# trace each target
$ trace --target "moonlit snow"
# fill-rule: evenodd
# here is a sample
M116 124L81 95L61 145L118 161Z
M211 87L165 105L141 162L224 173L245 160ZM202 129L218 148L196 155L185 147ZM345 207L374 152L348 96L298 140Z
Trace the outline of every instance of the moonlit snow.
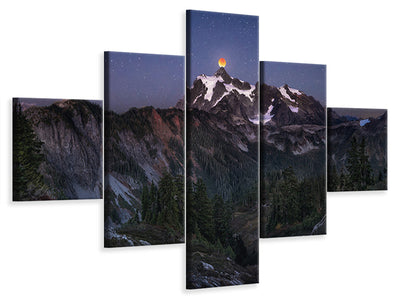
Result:
M367 124L368 123L370 123L370 120L368 119L363 119L365 120L360 120L360 125L361 127Z

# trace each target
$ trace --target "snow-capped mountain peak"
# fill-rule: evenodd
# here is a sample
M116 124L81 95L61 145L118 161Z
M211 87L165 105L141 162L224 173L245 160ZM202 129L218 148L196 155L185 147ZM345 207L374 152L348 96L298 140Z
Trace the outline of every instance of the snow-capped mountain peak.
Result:
M203 74L199 75L194 82L191 91L191 104L196 108L205 110L209 110L217 105L225 97L229 95L234 95L241 98L244 97L249 101L253 103L255 98L256 90L256 86L242 80L236 78L232 78L222 66L214 74L210 76Z

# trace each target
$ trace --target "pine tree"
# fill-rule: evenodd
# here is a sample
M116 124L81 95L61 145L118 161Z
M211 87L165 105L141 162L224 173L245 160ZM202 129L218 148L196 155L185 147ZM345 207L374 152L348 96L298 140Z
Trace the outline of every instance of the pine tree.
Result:
M364 136L360 142L359 149L360 173L360 189L362 190L366 190L368 185L369 185L373 184L372 169L369 161L369 157L366 150L366 142Z
M47 188L44 182L43 177L38 170L43 161L44 163L44 156L41 152L41 147L43 143L39 140L33 130L32 126L27 118L23 115L21 105L18 100L15 100L13 107L13 198L15 201L24 200L35 200L45 196Z
M215 235L213 217L213 208L212 203L207 194L206 186L202 179L199 179L195 186L194 198L195 204L195 209L198 215L197 222L198 227L200 232L209 242L213 243L215 240Z
M282 174L283 176L283 180L282 191L285 211L284 214L286 223L292 223L297 220L300 213L299 205L297 197L298 195L298 183L293 168L289 167L284 170Z
M354 136L349 150L347 153L348 157L346 166L348 173L348 179L344 187L345 190L353 190L357 191L362 190L367 190L368 186L374 183L371 166L369 161L369 157L366 151L366 142L364 136L359 144Z
M176 194L176 189L172 175L168 173L164 173L159 183L158 197L159 201L159 215L157 219L158 225L169 225L173 227L179 227L179 212Z
M223 199L220 195L215 195L213 200L214 204L214 212L213 216L214 218L215 238L221 242L224 247L228 246L229 237L231 233L230 224L230 217L228 211L227 206Z
M195 209L194 194L192 182L189 180L187 181L186 198L186 205L187 211L186 209L187 217L186 225L187 235L189 236L195 234L196 234L196 227L198 231L197 218L197 213Z
M333 165L334 166L330 166L328 170L328 191L337 191L340 183L340 179L335 166Z
M184 179L182 175L178 175L174 178L174 182L176 189L176 198L179 212L178 213L178 219L179 223L181 227L183 231L184 223L185 202L184 195L185 197L184 186Z
M153 181L150 188L149 197L149 204L150 210L146 221L151 224L156 224L159 211L158 194L156 185L155 185Z
M355 137L353 137L350 150L347 152L348 156L346 168L349 173L349 180L347 183L346 189L349 190L360 190L361 186L361 178L360 165L360 161L359 157L360 157L359 149L357 141Z

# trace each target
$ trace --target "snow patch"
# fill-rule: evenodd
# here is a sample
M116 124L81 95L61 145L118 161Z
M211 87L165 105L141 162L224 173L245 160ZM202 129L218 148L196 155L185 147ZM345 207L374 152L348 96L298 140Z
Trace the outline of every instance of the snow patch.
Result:
M253 85L250 86L252 87L248 90L241 90L237 88L233 85L231 84L227 84L223 83L227 91L218 99L217 100L213 106L213 107L217 105L225 96L230 94L233 90L237 91L239 94L243 95L248 98L249 98L249 100L253 102L253 100L251 96L255 89L255 86Z
M204 97L205 100L211 101L213 95L213 91L218 81L224 84L226 91L222 96L217 99L213 106L216 106L225 96L229 94L234 90L236 90L239 94L243 95L248 98L249 98L250 101L254 101L253 97L252 99L252 94L254 93L255 89L255 85L250 85L250 89L246 90L242 90L235 87L234 85L225 83L222 77L220 76L208 76L203 74L199 76L198 75L197 79L200 79L207 89L207 91ZM194 104L197 100L199 96L193 101Z
M363 119L365 120L360 120L360 125L361 127L365 125L367 125L365 124L372 122L368 119Z
M256 117L250 118L249 119L250 122L254 124L259 125L259 118L257 115Z
M283 97L291 101L292 102L296 102L295 100L290 97L286 90L284 86L281 86L279 89L279 90Z
M301 95L302 94L299 90L292 88L289 87L290 92L294 94Z
M211 76L201 75L196 78L199 79L203 82L203 83L207 89L206 95L204 97L205 100L211 101L213 93L213 91L218 81L220 81L220 79L223 79L219 76Z
M262 119L263 124L265 124L270 121L271 121L271 119L275 116L271 114L274 107L272 104L268 107L268 108L267 112L262 116L263 121Z
M199 95L194 99L193 104L196 103L197 99L202 96L200 95L202 94Z
M298 107L293 107L295 106L288 105L289 109L293 112L296 113L298 113L299 109Z

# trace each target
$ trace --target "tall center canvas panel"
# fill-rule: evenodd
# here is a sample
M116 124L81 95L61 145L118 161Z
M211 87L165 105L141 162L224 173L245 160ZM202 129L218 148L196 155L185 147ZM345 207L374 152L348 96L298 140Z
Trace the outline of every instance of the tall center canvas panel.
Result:
M105 58L105 247L133 246L178 243L184 242L184 146L183 140L184 124L183 100L184 94L184 56L155 55L132 53L106 52Z
M258 17L253 16L197 11L187 11L187 172L187 198L187 289L258 283L258 122L258 80L259 76L258 51Z

